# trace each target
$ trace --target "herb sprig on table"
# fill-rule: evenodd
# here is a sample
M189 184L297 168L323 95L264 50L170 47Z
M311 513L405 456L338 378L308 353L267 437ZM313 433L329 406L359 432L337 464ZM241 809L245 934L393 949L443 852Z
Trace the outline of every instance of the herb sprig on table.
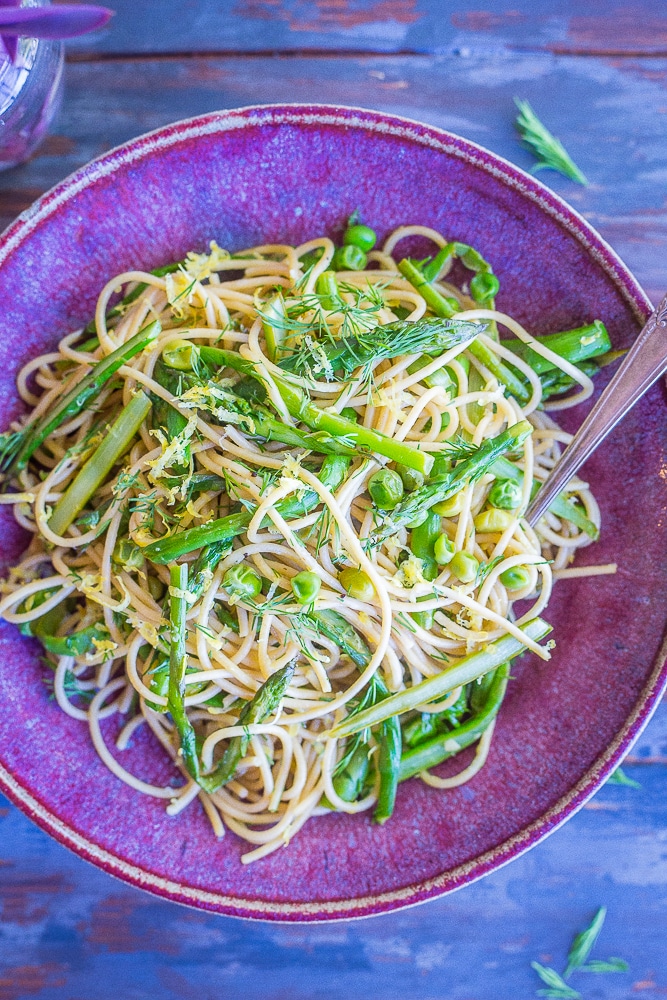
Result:
M515 102L519 110L515 125L524 143L534 154L539 159L532 172L544 169L552 169L587 187L589 181L573 161L561 143L544 125L537 116L529 103L515 97Z
M611 957L606 960L588 959L601 931L606 915L606 906L598 909L590 924L574 938L568 954L567 963L564 973L561 975L552 968L544 966L535 961L530 964L547 988L537 990L537 995L552 998L556 1000L581 1000L581 994L566 982L574 972L608 973L629 971L629 966L622 958Z

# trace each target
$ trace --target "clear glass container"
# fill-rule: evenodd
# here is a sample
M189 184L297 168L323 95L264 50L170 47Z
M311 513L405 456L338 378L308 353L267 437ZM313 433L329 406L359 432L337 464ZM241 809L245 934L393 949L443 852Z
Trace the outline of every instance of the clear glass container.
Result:
M0 170L8 169L26 160L43 139L59 107L61 95L64 58L63 42L30 38L19 38L17 55L13 63L4 53L0 51ZM23 0L21 7L47 6L47 0Z

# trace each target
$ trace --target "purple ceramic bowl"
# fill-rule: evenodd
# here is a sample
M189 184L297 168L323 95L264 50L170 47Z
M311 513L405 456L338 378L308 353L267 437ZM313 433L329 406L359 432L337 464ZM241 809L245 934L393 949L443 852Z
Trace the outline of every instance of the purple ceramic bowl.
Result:
M584 470L603 507L603 540L580 554L580 563L618 562L619 575L560 582L548 610L558 647L549 665L526 659L516 666L487 765L467 786L441 793L414 779L400 787L395 817L381 828L364 816L327 816L309 822L288 847L246 868L240 864L242 844L232 833L217 843L198 804L171 820L160 803L136 793L112 776L96 757L84 725L63 715L47 695L36 645L3 625L0 682L0 786L31 818L80 856L128 882L171 899L220 913L275 920L306 921L355 917L399 908L454 890L510 861L559 826L592 795L622 758L654 709L665 683L663 637L667 608L667 530L664 462L667 440L664 388L656 386L604 443ZM383 235L401 223L423 223L473 245L491 260L501 282L499 304L537 334L603 319L617 347L630 343L651 307L640 286L608 246L576 213L538 181L473 143L424 125L374 112L334 107L269 106L205 115L139 138L85 167L43 197L5 233L0 246L0 427L19 411L14 380L18 366L90 318L98 292L110 277L127 267L157 267L213 240L232 250L262 242L298 242L320 233L336 233L353 208ZM148 738L140 735L122 758L144 778L168 780L171 768ZM3 564L18 557L25 540L3 507L0 522ZM563 421L572 430L583 415L570 410Z

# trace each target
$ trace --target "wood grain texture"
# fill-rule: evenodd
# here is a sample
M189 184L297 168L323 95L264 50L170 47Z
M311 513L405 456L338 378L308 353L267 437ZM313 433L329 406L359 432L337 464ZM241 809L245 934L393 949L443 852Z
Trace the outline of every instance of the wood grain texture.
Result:
M667 766L633 766L626 770L642 784L640 790L607 785L578 815L541 845L500 871L452 896L400 913L334 925L291 927L243 922L196 912L151 897L115 881L67 852L9 806L0 818L0 856L2 887L0 894L0 999L8 1000L111 1000L161 997L167 1000L319 1000L346 1000L353 995L382 1000L500 1000L532 996L539 983L529 965L533 959L562 968L572 935L586 924L599 904L607 904L609 915L595 955L622 955L632 966L628 974L573 979L587 998L658 1000L667 994L667 895L667 853L665 849Z
M482 3L477 0L226 0L142 0L141 4L127 0L113 0L117 16L103 32L73 42L73 51L112 54L205 51L294 51L317 50L437 53L448 53L461 48L515 48L565 53L616 53L667 54L667 12L663 0L595 0L584 5L576 0L507 0Z
M667 196L667 59L583 59L523 53L489 55L382 58L185 58L68 65L65 107L51 137L28 165L0 175L0 225L5 225L38 194L93 157L138 134L183 117L212 110L275 101L335 103L371 107L420 119L485 145L528 170L535 161L519 143L513 128L515 95L530 100L547 125L559 136L592 183L585 189L550 171L539 176L595 225L635 273L655 301L667 286Z
M464 135L527 168L532 161L513 136L513 96L528 98L592 181L585 190L550 172L541 177L588 218L624 258L655 301L667 287L667 58L635 58L628 53L667 53L667 13L663 0L573 2L451 3L438 0L230 0L225 4L208 0L114 0L118 15L108 33L81 41L70 50L76 59L90 52L120 58L68 65L65 108L52 134L28 165L0 176L0 227L7 224L42 192L89 159L142 132L182 117L220 108L275 101L313 101L365 105L421 119ZM630 974L574 979L585 998L659 1000L667 995L667 707L664 701L628 757L626 772L641 783L640 790L607 785L574 819L527 855L458 894L402 913L329 926L290 927L243 923L183 909L116 882L57 845L8 803L0 803L0 1000L141 1000L158 997L168 1000L341 1000L360 995L372 1000L506 1000L533 996L540 985L530 967L532 958L562 969L569 942L601 903L610 910L596 956L623 955L631 964ZM332 50L331 57L121 58L147 52L303 50ZM431 55L354 56L359 51L420 51ZM557 52L614 52L624 57L573 58Z

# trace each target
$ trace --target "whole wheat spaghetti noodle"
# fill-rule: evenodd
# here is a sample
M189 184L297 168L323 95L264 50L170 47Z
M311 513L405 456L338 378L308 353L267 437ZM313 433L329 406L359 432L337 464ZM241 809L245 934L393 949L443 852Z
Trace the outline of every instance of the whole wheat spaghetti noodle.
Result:
M132 271L116 276L101 292L92 326L65 336L55 351L29 361L18 377L19 391L31 412L1 437L4 495L33 541L1 586L0 616L41 640L53 670L53 692L60 709L87 725L102 762L136 791L162 800L173 817L199 800L218 837L228 828L252 845L242 860L250 862L287 843L311 816L326 811L371 812L380 824L391 816L398 782L417 773L438 790L469 780L485 762L513 656L526 649L549 658L542 620L554 578L585 574L569 568L576 551L597 536L600 512L585 482L575 479L534 530L522 518L536 484L547 478L568 438L548 412L590 396L594 371L613 356L601 322L538 339L494 305L499 280L477 251L418 224L397 230L376 250L373 231L351 220L341 249L324 236L295 247L274 243L230 254L216 247L154 272ZM156 784L123 764L124 750L145 725L183 776L178 786ZM398 251L416 238L431 240L435 257L415 262ZM432 774L431 767L462 753L458 773ZM119 716L116 739L106 720Z

